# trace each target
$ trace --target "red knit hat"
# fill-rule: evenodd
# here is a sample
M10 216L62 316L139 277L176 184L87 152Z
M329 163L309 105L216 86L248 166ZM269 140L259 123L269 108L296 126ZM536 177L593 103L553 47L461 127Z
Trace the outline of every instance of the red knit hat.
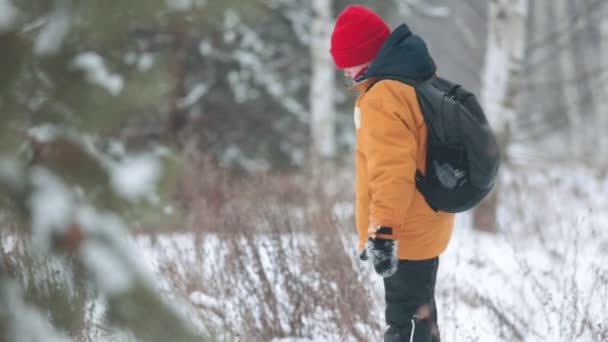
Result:
M330 51L335 63L338 68L347 68L357 66L372 61L381 48L385 40L390 34L390 28L383 19L371 10L362 6L351 5L345 8L338 17L333 31L331 37L331 46Z

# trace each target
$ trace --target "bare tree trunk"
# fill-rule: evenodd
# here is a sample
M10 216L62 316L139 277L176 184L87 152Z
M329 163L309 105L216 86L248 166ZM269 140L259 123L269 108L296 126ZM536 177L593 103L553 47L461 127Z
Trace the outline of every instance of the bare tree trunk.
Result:
M599 136L598 141L599 141L597 153L598 161L608 166L608 132L608 103L608 20L600 20L599 27L600 47L599 60L604 62L600 62L600 75L597 80L596 95L598 100L596 104L596 114L598 117L598 129L593 133ZM604 18L608 17L608 4L604 4L601 9L604 13L599 17Z
M598 78L596 72L599 63L597 57L601 53L599 44L593 42L594 34L596 29L593 25L592 10L588 1L571 1L569 4L571 14L581 18L573 24L575 31L571 36L570 44L574 61L576 80L575 85L577 86L579 96L574 107L578 110L575 114L578 118L579 127L578 125L571 134L580 136L582 151L576 151L578 155L583 155L587 161L592 161L597 152L598 142L598 135L597 125L600 124L600 117L603 116L603 110L599 107L597 102L600 98L600 94L596 91L595 86Z
M183 25L178 19L174 19L175 21L172 26L172 37L173 35L171 54L171 67L172 89L170 101L170 109L168 127L170 133L175 136L186 126L188 118L185 110L178 105L179 101L186 95L185 72L185 46L186 34Z
M561 108L561 109L552 113L547 113L551 116L544 118L544 121L557 121L568 122L568 114L567 99L564 95L566 89L559 87L546 87L543 91L548 97L548 101L544 103L542 111L546 112L547 108ZM548 20L545 25L546 30L543 36L545 38L551 35L552 31L556 29L555 23L559 23L563 20L560 16L557 8L559 5L553 0L545 0L545 10L538 14L541 16L548 16ZM559 58L552 58L546 62L549 65L548 74L552 83L562 82L564 78L561 62ZM549 45L548 49L553 49L553 47ZM539 95L544 96L541 92Z
M582 94L576 82L572 81L576 79L575 49L571 44L565 44L563 48L559 53L559 59L562 71L563 80L562 82L565 104L565 108L569 121L569 143L564 145L568 146L573 150L570 152L581 151L582 146L581 135L576 132L580 126L580 114L576 105ZM569 5L570 0L556 0L555 4L557 11L557 22L561 24L562 30L567 31L573 29L574 20L571 20L572 14ZM572 35L566 32L563 39L571 40Z
M552 112L546 117L542 118L543 123L547 128L543 127L540 131L551 131L551 121L557 121L564 120L566 109L564 91L563 87L545 87L538 88L532 97L532 101L541 104L536 108L539 113L545 113L547 108L561 108L561 110ZM556 4L554 0L543 0L536 3L536 16L542 24L532 30L539 31L538 37L533 40L535 41L542 39L546 40L556 28L556 23L560 23L561 19L557 13ZM563 75L561 65L559 58L552 58L543 63L535 67L535 70L528 70L527 75L533 74L535 79L533 82L537 82L541 84L554 84L563 81ZM538 48L534 50L541 56L544 56L546 50ZM550 44L546 49L554 49ZM538 100L540 96L543 100Z
M310 48L312 60L312 72L310 94L310 101L311 119L310 128L312 140L312 149L313 167L318 166L320 161L333 158L336 152L335 133L335 70L329 52L329 42L333 22L332 9L333 1L325 0L313 0L312 4L313 10L312 35Z
M589 1L570 1L571 14L579 15L581 19L579 24L582 28L571 35L571 44L575 61L577 85L581 97L577 99L576 107L578 111L577 115L582 124L576 131L578 134L582 134L583 151L589 161L595 152L597 143L596 137L597 133L596 126L599 122L596 113L597 106L596 104L597 98L595 93L593 84L595 76L593 69L597 67L596 59L599 53L599 46L590 43L593 37L593 31L589 6Z
M489 3L488 10L488 24L487 47L482 85L481 98L489 120L498 135L500 145L506 158L506 149L510 139L510 128L515 118L519 105L524 52L525 34L527 15L529 8L527 0L494 0ZM494 190L490 195L473 213L473 227L478 230L491 231L497 231L496 212L498 200L497 196L500 185L498 181Z

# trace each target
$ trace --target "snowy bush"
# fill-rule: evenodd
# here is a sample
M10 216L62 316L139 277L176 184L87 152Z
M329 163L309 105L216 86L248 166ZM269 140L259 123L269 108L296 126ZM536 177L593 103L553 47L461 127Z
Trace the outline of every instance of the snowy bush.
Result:
M205 163L191 162L192 174L181 179L189 186L184 187L189 212L193 215L192 226L180 233L137 238L137 242L151 254L146 258L165 278L165 288L170 292L175 290L197 307L200 324L217 331L216 337L221 340L231 341L238 335L245 341L252 340L270 341L274 338L297 337L352 341L374 340L378 333L380 313L375 301L377 294L371 286L365 286L364 266L358 259L354 248L352 215L339 210L344 199L344 179L336 175L334 189L308 179L301 175L244 180L234 179ZM205 174L204 178L196 175Z
M354 249L355 241L348 173L336 172L334 181L318 188L304 177L279 177L262 180L232 180L219 171L192 162L192 167L207 177L184 177L189 195L183 194L193 218L190 227L180 232L138 237L136 241L149 253L150 266L163 275L165 290L174 289L195 307L200 325L217 327L217 339L229 341L234 338L266 340L294 338L328 341L364 341L380 339L383 329L383 293L381 280L364 264L360 263ZM552 165L549 171L533 167L508 167L503 170L504 183L499 210L500 232L493 234L471 230L468 215L460 215L450 248L441 258L437 291L441 334L448 341L604 341L608 333L607 316L603 308L608 304L608 270L602 261L608 242L607 222L608 202L599 194L608 191L607 175L579 165L566 166ZM340 190L336 192L326 190L332 186Z
M608 302L608 268L603 261L608 243L608 203L602 194L608 192L608 178L595 170L572 163L568 165L546 164L541 167L505 168L502 174L504 185L500 195L499 218L500 230L499 234L486 234L464 229L467 225L464 219L443 259L438 282L439 304L446 309L440 317L444 323L443 332L450 341L604 341L608 335L608 316L604 308Z

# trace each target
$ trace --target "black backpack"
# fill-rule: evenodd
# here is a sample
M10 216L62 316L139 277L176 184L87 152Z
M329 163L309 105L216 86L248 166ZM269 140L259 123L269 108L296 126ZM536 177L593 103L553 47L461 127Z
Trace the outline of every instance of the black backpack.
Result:
M497 141L475 96L461 86L439 77L434 76L424 81L416 81L394 77L381 77L381 79L391 79L401 81L414 87L428 130L428 141L426 163L426 176L417 169L416 178L416 186L433 210L455 213L466 211L476 206L493 188L500 164L500 153Z

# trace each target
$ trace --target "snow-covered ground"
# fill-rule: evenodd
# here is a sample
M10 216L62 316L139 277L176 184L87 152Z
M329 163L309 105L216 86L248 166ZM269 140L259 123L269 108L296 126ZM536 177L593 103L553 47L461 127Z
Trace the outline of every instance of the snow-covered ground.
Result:
M499 212L500 231L496 235L471 230L469 215L460 215L449 249L441 258L437 291L441 332L444 339L450 341L599 341L607 340L608 265L605 261L608 251L608 179L594 171L578 166L555 166L546 169L504 170ZM197 319L201 327L215 325L231 331L219 337L230 342L238 332L240 340L311 341L378 340L383 328L383 291L380 278L357 259L350 228L337 246L346 248L343 255L352 257L351 263L335 259L335 266L345 268L343 272L327 271L333 267L332 260L319 260L318 235L302 233L279 236L259 234L244 235L236 240L224 235L184 233L137 237L136 242L145 252L148 265L161 275L165 289L177 290L201 312ZM350 331L344 329L341 317L349 307L335 303L358 301L348 296L366 296L372 307L360 306L352 309L370 311L356 314ZM274 325L275 333L247 336L253 331L239 328L246 325L261 331ZM344 289L345 279L339 278L349 273L357 273L347 281L358 281ZM245 257L238 260L231 254L235 251ZM286 257L286 262L278 261L277 256ZM343 203L339 208L342 214L345 210ZM297 309L306 306L304 314ZM290 334L300 339L289 339Z
M456 233L450 248L444 256L438 283L439 304L445 308L442 314L443 334L452 341L510 341L514 340L537 341L606 341L608 315L605 308L608 303L608 265L605 261L608 250L608 179L589 169L568 165L518 172L503 172L504 181L499 216L501 234L490 235L472 231L464 221Z
M441 258L437 287L437 296L441 334L445 341L608 341L608 262L608 179L598 171L575 165L554 165L544 168L503 169L498 215L500 229L495 235L471 230L469 215L460 215L450 247ZM381 279L368 265L358 260L352 223L352 203L347 201L334 204L334 223L308 231L272 229L265 233L247 231L215 233L180 232L151 235L140 234L133 237L134 251L156 277L160 289L200 329L219 341L262 341L285 342L321 341L380 341L383 330L383 291ZM4 251L11 251L17 245L13 237L5 236L3 242ZM300 210L293 224L302 224L304 212ZM277 216L271 222L278 223L283 216Z

